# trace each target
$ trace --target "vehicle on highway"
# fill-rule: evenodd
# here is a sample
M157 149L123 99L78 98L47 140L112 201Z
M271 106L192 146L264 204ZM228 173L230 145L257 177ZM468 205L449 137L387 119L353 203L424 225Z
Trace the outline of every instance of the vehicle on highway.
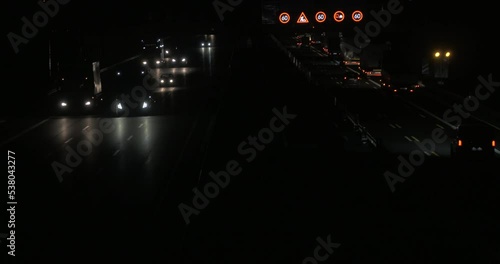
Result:
M175 80L173 74L162 74L160 78L160 86L170 86L175 84Z
M361 82L361 77L358 73L351 71L347 71L344 73L343 80L343 86L347 88L350 87L355 87L359 86L360 80Z
M136 91L133 89L127 89L119 91L105 92L99 96L100 106L103 115L110 116L120 116L124 117L129 116L142 116L149 115L153 114L153 109L155 105L156 101L152 96L152 92L146 89L140 89L140 91Z
M93 94L93 90L91 89L75 88L77 89L63 89L56 92L50 95L50 101L52 110L52 114L57 115L77 115L96 114L98 106L98 97Z
M421 86L417 80L413 78L402 75L391 77L382 77L381 82L381 86L384 90L386 92L396 95L412 95L421 92Z
M491 159L495 158L496 136L496 132L494 128L483 123L477 122L467 122L459 125L455 131L455 134L451 142L451 155L453 158L468 159Z

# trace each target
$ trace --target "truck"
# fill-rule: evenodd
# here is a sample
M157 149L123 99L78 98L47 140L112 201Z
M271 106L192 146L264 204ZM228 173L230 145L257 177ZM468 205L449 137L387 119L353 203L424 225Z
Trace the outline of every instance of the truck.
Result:
M390 42L387 44L387 48L384 53L381 65L381 86L387 90L395 93L406 92L414 93L420 90L422 81L422 57L417 45L413 45L411 40L400 39L397 43Z
M362 74L365 78L372 79L376 81L382 81L382 65L384 58L386 52L388 47L387 43L371 43L360 51L360 69Z

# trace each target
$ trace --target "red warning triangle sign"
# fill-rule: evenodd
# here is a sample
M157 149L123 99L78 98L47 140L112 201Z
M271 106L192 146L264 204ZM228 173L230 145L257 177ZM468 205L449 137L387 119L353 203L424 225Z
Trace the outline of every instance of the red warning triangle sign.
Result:
M297 21L298 24L302 24L309 23L309 21L304 12L302 12L299 17Z

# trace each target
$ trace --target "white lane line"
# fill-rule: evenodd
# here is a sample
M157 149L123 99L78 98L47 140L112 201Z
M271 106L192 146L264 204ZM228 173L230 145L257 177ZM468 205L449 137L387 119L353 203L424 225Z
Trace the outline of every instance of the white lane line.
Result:
M84 131L88 129L89 127L90 126L87 126L81 130Z
M31 127L28 128L17 135L12 137L9 139L3 142L2 142L0 146L3 146L13 141L30 131L34 129L48 121L50 119L46 119L36 124Z
M69 139L63 143L67 144L73 140L73 138L71 138Z
M436 124L436 126L442 129L444 129L444 127L439 124Z
M426 151L425 151L424 150L425 155L430 156L432 155L428 152Z
M410 142L414 141L413 140L407 136L405 136L405 140L406 139Z
M421 141L417 138L413 136L410 137L417 142L419 142Z
M426 118L426 116L422 114L419 114L420 117L425 118Z
M432 155L433 155L437 157L440 157L439 153L438 155L434 150L432 153Z
M396 127L400 129L402 129L402 128L399 124L395 124Z
M437 116L425 109L411 102L407 101L407 103L423 112L432 117L440 121L444 124L445 124L453 129L456 129L457 127L449 123L441 118Z
M389 124L390 127L394 129L396 128L393 124Z
M121 151L119 149L115 151L113 155L114 156L115 156Z
M374 89L377 89L381 87L382 86L378 83L372 80L369 80L369 81L377 87Z
M500 154L500 150L496 149L495 148L495 152L498 154Z
M128 141L129 141L134 137L132 135L128 137L127 140Z
M137 127L140 128L145 124L142 123Z

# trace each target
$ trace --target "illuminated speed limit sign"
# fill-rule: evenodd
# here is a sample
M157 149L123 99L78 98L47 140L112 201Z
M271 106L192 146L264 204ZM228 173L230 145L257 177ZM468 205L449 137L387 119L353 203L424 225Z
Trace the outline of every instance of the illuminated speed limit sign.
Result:
M320 11L318 12L317 12L315 17L317 22L320 23L322 23L326 21L326 13L321 11Z
M290 15L288 13L284 12L285 13L281 13L279 17L279 21L283 24L287 24L290 20Z
M354 11L352 14L352 17L353 21L358 22L360 22L363 18L363 14L362 12L357 10L358 11Z

